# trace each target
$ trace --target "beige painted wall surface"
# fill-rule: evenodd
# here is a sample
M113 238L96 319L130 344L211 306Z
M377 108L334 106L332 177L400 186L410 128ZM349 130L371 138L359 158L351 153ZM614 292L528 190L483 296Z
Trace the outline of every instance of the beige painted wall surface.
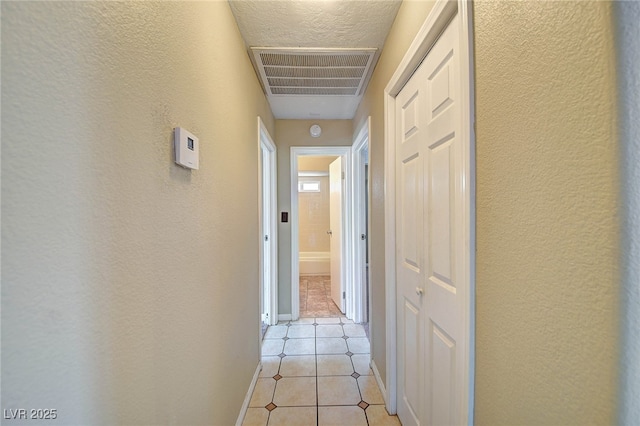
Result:
M299 181L311 181L320 182L320 192L299 193L299 252L330 252L330 238L327 232L330 228L330 205L329 176L318 176L316 177L299 177ZM301 156L298 160L298 171L329 172L329 164L339 157L333 156Z
M619 241L617 151L613 30L610 2L479 2L475 4L475 32L477 143L477 202L476 401L475 422L479 425L521 425L615 424L618 332Z
M352 144L352 120L276 120L274 138L278 152L278 208L279 213L284 211L291 213L291 186L290 149L294 146L348 146ZM282 223L278 214L278 223L279 229L278 240L279 250L278 273L279 277L278 288L278 304L279 314L291 314L291 222ZM322 128L322 135L317 138L310 137L309 128L314 124L319 124Z
M610 423L614 422L617 332L618 238L616 152L612 26L607 3L559 3L479 2L475 4L477 112L477 225L478 229L476 420L477 424ZM371 162L372 229L384 229L384 137L382 92L432 6L432 2L403 2L354 123L355 132L372 115ZM371 234L372 258L372 357L385 378L384 281L384 235L380 232Z
M367 117L371 115L370 154L370 194L371 216L370 255L371 317L371 344L372 358L379 370L383 381L386 381L386 338L385 315L385 288L384 187L384 90L407 50L435 3L426 1L409 1L402 3L384 46L381 56L373 74L366 93L354 119L354 132L358 132L361 127L366 124Z
M298 171L323 171L328 173L330 163L334 161L338 157L334 156L301 156L298 160Z
M42 2L2 2L2 408L56 408L59 418L46 424L234 424L258 361L258 152L256 116L262 115L273 134L274 123L227 2ZM200 170L190 171L173 164L172 128L184 126L201 139Z

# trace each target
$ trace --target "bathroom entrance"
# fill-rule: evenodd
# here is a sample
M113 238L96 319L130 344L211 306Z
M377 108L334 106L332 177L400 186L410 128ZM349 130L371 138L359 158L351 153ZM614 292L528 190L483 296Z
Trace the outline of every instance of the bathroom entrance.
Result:
M298 205L299 289L300 317L314 317L335 316L344 313L344 302L341 284L342 256L341 252L342 208L342 162L340 156L301 156L298 160Z

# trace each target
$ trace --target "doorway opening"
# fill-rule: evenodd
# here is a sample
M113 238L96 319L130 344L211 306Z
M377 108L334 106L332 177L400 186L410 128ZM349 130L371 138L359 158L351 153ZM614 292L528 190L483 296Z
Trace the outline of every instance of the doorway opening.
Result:
M292 320L297 320L302 312L309 316L320 316L310 314L323 306L317 306L323 303L332 315L345 315L349 318L353 318L353 312L348 308L353 298L353 285L351 277L353 268L352 249L348 236L352 234L351 215L352 209L351 184L351 147L291 147L291 290ZM304 303L310 300L308 291L325 292L325 302L317 302L314 307Z
M301 317L317 317L340 316L344 311L340 289L341 254L340 247L342 208L341 197L342 193L341 156L309 156L298 157L298 220L299 242L299 304Z

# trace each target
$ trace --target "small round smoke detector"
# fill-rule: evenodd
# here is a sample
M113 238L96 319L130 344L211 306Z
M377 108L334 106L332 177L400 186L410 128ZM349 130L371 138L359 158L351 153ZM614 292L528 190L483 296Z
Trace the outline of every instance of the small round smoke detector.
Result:
M319 137L321 134L322 129L321 128L318 124L315 124L310 127L310 135L315 138Z

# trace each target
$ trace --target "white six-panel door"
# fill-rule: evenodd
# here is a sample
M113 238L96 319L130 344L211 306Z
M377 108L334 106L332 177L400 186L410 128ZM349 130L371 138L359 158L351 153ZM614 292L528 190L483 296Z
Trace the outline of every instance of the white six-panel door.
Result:
M466 340L464 333L466 286L458 286L464 275L464 220L462 209L464 189L464 167L461 132L460 83L458 41L458 18L457 14L417 70L396 98L396 225L397 333L398 415L404 425L451 425L463 423L466 369L460 360L464 360Z

